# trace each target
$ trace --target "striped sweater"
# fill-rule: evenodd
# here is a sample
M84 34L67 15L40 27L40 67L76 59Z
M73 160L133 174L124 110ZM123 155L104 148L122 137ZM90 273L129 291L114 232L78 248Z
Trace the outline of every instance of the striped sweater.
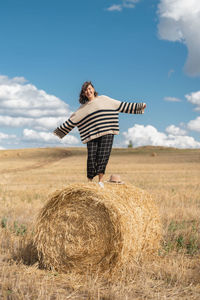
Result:
M101 95L92 100L87 102L79 107L79 109L70 116L70 118L61 125L54 130L54 134L61 138L63 138L67 134L76 126L77 126L80 134L81 140L84 144L91 140L107 134L119 134L119 112L134 114L140 114L144 113L144 103L133 103L123 102L109 98L108 96Z

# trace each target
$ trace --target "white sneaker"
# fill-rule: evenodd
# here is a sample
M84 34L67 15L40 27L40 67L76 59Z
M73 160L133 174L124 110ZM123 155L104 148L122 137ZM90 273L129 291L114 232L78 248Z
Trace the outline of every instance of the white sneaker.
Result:
M104 183L102 182L98 182L99 186L102 188L104 188Z

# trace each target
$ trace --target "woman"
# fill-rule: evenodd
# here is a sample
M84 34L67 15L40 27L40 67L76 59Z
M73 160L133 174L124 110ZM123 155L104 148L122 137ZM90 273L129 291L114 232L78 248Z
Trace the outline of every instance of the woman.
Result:
M114 135L119 134L119 112L134 114L143 114L146 107L146 103L128 103L115 100L103 95L99 96L91 82L89 80L83 84L80 94L79 101L81 105L76 112L73 113L67 121L54 130L54 134L61 138L62 138L72 130L76 126L78 127L82 143L87 144L88 155L87 160L87 176L90 182L97 174L99 178L99 185L103 188L103 177L105 173L106 165L107 165L112 147Z

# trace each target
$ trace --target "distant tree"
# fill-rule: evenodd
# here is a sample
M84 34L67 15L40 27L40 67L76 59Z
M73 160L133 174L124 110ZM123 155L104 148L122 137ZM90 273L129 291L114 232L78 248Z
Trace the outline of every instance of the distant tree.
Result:
M133 144L131 140L130 139L128 146L128 148L133 148Z

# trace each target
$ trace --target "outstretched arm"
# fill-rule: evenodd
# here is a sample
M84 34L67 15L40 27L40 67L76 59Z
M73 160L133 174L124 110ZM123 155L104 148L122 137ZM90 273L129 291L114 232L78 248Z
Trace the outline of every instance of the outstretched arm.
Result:
M121 102L117 110L118 111L123 113L136 114L143 114L144 112L145 107L146 109L146 103L135 103Z
M70 132L75 126L75 125L70 119L70 117L68 120L63 123L63 124L58 127L53 131L54 135L55 135L62 139L62 138Z

